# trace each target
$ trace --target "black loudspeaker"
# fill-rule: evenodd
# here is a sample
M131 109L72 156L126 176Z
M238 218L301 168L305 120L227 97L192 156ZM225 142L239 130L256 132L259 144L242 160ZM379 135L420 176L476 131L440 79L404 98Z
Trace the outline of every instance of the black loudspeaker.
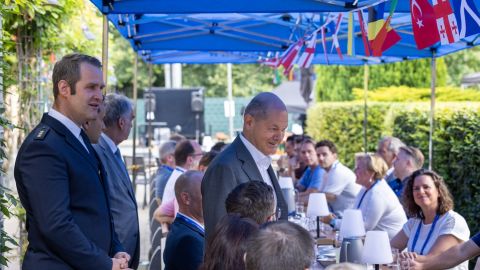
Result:
M191 108L192 112L202 112L204 111L204 107L203 94L201 91L196 91L198 92L192 92L191 95Z
M155 99L154 122L164 122L168 128L173 131L177 125L181 127L181 134L189 138L195 138L197 133L201 134L205 132L204 115L204 109L203 92L201 88L179 89L152 88L146 93L154 93ZM197 96L199 92L201 96Z

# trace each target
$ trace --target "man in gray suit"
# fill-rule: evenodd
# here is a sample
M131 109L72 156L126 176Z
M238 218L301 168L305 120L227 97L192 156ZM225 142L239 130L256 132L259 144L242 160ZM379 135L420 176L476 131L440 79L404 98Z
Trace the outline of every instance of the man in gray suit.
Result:
M256 95L245 109L243 131L235 140L212 161L206 172L202 182L203 207L205 226L205 235L207 239L213 232L216 224L226 213L225 200L230 192L238 185L245 182L254 180L263 181L273 187L276 202L276 216L282 219L287 219L288 210L276 177L272 168L270 155L275 154L279 145L282 141L288 124L288 116L285 104L276 95L267 92Z
M98 144L93 146L106 170L107 181L110 192L109 196L111 209L115 230L118 235L120 241L123 245L128 253L132 256L129 266L134 269L138 267L140 251L139 244L139 229L137 205L131 182L126 168L121 156L118 144L127 139L132 127L132 122L135 116L132 104L128 98L124 96L116 94L110 94L105 97L105 115L104 119L105 128L99 139Z

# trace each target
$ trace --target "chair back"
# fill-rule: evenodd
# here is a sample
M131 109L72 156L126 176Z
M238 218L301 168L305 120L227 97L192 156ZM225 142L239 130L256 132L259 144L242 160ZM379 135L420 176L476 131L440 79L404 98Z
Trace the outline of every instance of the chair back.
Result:
M163 269L162 266L162 261L163 259L161 246L158 246L154 251L152 255L148 269L150 270L154 270Z

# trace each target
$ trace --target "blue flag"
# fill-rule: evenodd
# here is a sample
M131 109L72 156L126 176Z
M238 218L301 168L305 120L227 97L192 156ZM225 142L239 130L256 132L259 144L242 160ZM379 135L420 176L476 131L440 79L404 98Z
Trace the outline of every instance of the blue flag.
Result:
M480 14L477 9L474 3L474 0L453 0L453 4L452 6L454 10L458 25L459 25L460 38L470 37L469 36L480 33Z

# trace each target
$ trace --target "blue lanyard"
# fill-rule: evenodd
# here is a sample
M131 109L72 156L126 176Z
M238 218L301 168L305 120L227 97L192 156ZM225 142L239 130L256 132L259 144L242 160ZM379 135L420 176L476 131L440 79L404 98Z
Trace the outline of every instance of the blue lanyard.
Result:
M377 179L373 185L363 193L361 198L357 206L357 209L359 209L362 203L365 196L368 192L369 191L372 189L373 189L373 188L380 180Z
M176 218L180 219L189 224L193 226L203 233L204 233L204 228L203 228L191 219L179 213L177 213Z
M439 218L439 217L438 213L435 217L433 222L426 239L419 254L422 255L426 246L430 239L436 224ZM417 228L417 230L412 244L411 251L413 253L418 239L422 224L422 220L420 220L420 222Z

